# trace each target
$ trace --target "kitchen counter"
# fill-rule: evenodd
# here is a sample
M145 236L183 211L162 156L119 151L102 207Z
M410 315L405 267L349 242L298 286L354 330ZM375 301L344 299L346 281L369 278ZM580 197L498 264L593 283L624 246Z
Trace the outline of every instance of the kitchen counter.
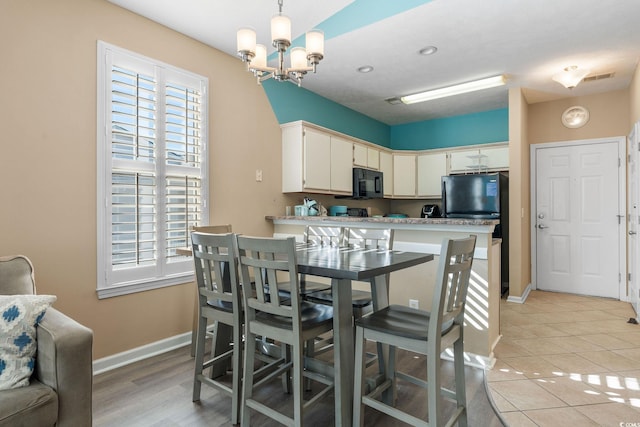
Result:
M417 300L420 308L430 310L442 238L461 238L473 234L477 236L476 249L474 256L472 278L470 282L465 315L465 352L470 356L466 359L476 366L492 366L494 362L493 349L499 338L499 305L501 292L500 261L501 239L493 239L492 233L499 220L494 219L440 218L355 217L314 216L268 216L264 218L273 223L275 237L294 236L301 241L306 225L318 225L369 228L390 228L394 230L393 250L430 253L436 255L436 259L432 262L392 273L390 285L390 303L408 305L410 300ZM368 289L368 283L357 287L354 283L354 288Z

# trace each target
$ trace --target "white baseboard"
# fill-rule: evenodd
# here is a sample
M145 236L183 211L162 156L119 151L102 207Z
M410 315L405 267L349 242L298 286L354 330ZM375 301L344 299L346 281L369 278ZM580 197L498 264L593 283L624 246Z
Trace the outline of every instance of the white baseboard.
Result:
M109 356L93 361L93 374L96 375L142 360L161 354L168 352L187 345L191 345L192 332L187 332L182 334L171 337L142 346Z
M511 302L523 304L526 300L528 296L531 291L531 284L529 283L525 289L521 297L516 297L510 295L507 299L507 302Z

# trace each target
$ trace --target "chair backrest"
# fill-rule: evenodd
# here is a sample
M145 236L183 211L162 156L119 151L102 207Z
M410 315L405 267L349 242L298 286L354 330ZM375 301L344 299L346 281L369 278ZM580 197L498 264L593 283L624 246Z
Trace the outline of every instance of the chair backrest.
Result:
M344 231L346 243L351 247L362 248L368 248L384 250L388 250L392 249L393 243L393 238L394 234L392 229L351 228L348 228Z
M307 243L322 246L332 246L337 247L345 245L344 238L344 230L342 227L330 226L306 225L304 233L304 242Z
M442 243L434 293L429 329L429 336L438 336L443 324L451 323L463 326L464 312L476 241L476 235L466 238L453 240L445 238ZM439 314L434 318L433 313Z
M289 237L284 239L274 238L249 237L237 235L237 241L241 278L243 285L243 298L247 324L255 320L257 314L261 312L289 319L292 323L294 331L301 331L300 318L300 286L298 275L295 247L295 237ZM279 295L279 284L286 282L290 287L290 300ZM254 282L250 282L252 277L256 278Z
M19 255L0 257L0 295L32 294L36 294L34 275L33 265L27 257Z
M208 302L230 309L239 314L242 310L239 288L236 241L234 233L220 234L194 232L191 234L196 280L199 292L199 302L201 306L206 306Z

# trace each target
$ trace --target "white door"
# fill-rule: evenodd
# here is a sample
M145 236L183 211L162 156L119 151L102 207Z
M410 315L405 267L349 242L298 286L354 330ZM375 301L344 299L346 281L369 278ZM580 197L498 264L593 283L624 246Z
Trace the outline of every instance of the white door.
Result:
M535 150L536 189L534 206L536 234L536 285L537 289L615 298L620 298L620 257L625 255L619 251L621 223L619 215L619 141L610 141L605 142L561 145L555 145Z
M627 242L628 248L628 274L629 298L638 316L640 297L639 290L640 282L640 238L637 234L639 230L640 218L640 208L638 204L640 201L640 174L638 170L639 153L640 145L640 121L633 128L628 140L628 194L627 221L628 238Z

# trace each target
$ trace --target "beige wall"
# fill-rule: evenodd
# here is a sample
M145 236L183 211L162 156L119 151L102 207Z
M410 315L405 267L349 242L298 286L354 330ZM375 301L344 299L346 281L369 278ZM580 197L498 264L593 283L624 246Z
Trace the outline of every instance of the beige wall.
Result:
M100 358L191 330L195 286L187 284L99 301L96 296L96 41L102 40L208 77L210 86L210 121L211 223L233 223L234 230L248 234L271 235L273 226L264 220L264 216L284 211L284 206L293 203L281 194L280 129L265 94L238 60L102 0L3 0L0 15L0 32L3 42L0 49L0 121L2 132L0 143L0 254L24 253L34 262L38 292L58 295L55 306L95 330L94 359ZM264 182L255 182L255 169L263 169Z
M640 120L640 64L636 68L630 87L629 91L630 97L630 123L633 124Z
M509 262L509 296L520 297L531 281L530 260L529 208L530 204L529 195L529 172L530 168L529 161L528 123L527 119L529 107L520 88L512 88L509 92L509 160L510 164L509 173Z
M529 105L528 122L528 139L531 144L609 137L614 136L627 136L630 130L629 111L630 100L628 89L601 94L569 98ZM586 107L590 113L590 121L584 126L577 129L571 129L562 125L561 118L562 112L573 105L580 105Z

